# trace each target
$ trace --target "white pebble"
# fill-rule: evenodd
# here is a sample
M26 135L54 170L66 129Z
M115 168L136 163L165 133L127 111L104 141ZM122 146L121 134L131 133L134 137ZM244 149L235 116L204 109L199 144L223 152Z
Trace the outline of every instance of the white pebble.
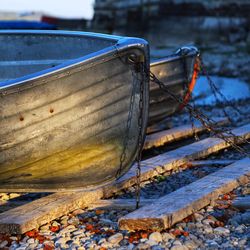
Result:
M230 232L230 230L223 227L218 227L214 229L214 233L220 235L228 235Z
M150 240L154 241L158 243L162 241L162 235L158 232L154 232L149 235L149 240Z
M108 242L114 244L114 245L119 244L119 242L123 239L123 235L120 233L116 233L118 234L113 235L108 238Z

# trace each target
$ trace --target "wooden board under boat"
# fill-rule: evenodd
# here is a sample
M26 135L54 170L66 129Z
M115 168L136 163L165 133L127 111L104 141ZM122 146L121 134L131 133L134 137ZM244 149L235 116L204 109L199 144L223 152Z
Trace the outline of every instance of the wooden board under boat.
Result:
M149 67L148 44L141 39L80 32L46 31L0 31L0 38L0 128L0 188L8 191L29 189L35 191L44 190L58 191L68 189L83 188L107 182L116 179L124 146L131 97L133 92L135 100L133 105L131 125L128 134L128 145L121 171L118 176L122 175L129 169L137 154L139 103L141 81L143 85L143 133L145 134L148 110L148 78L133 64L129 63L128 58L132 55L139 58L144 71L148 73Z
M164 58L151 62L150 67L151 72L161 81L167 86L170 91L183 100L187 96L190 83L194 74L195 65L198 55L198 50L194 47L183 47L174 54ZM180 110L180 103L174 100L168 95L164 92L154 83L150 81L150 97L149 118L148 125L151 125L163 120L169 116Z

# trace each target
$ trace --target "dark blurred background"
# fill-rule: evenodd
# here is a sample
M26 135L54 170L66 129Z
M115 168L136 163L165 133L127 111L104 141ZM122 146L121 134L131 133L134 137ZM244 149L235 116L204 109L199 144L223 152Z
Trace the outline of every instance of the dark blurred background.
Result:
M91 28L95 31L107 32L109 33L142 37L149 41L151 46L151 54L152 58L157 58L165 56L172 52L180 46L192 44L198 46L203 53L205 59L212 74L234 77L240 77L249 81L250 53L250 0L240 0L236 1L228 0L96 0L94 6L94 15L91 24Z

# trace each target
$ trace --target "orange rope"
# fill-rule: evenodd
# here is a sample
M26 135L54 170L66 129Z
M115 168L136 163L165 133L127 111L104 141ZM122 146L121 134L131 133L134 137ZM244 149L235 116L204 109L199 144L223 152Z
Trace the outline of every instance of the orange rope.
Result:
M182 110L186 105L189 101L191 97L191 95L196 83L196 79L197 80L200 69L199 59L197 59L194 65L194 72L192 76L192 78L189 84L188 83L188 88L185 94L183 99L183 103L180 105L179 109Z

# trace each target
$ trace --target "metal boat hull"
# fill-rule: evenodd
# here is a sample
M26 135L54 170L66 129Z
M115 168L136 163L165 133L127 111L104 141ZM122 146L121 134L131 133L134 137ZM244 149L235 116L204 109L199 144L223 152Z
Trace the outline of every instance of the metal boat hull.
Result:
M148 104L148 79L143 73L136 70L134 65L129 64L127 59L132 54L142 58L144 71L148 71L149 64L147 43L143 40L100 35L89 33L49 32L38 32L12 31L12 33L0 32L1 56L5 52L0 68L1 77L0 88L0 190L33 191L57 191L90 187L111 181L123 174L130 168L137 154L138 130L138 120L139 112L143 111L143 131L144 135L147 122ZM128 115L133 88L135 101L133 105L131 127L127 132ZM124 147L124 139L128 135L128 146L126 151L124 164L120 165L120 160ZM140 83L143 87L143 110L139 110ZM11 51L11 47L16 49L15 53ZM121 166L121 172L117 171ZM52 51L50 45L54 46Z
M150 66L150 70L159 80L165 84L169 91L175 94L179 99L184 99L187 94L189 87L191 81L194 73L195 64L197 59L198 53L197 49L193 47L185 47L178 52L174 54L151 63ZM168 117L172 115L181 109L180 103L173 99L167 94L160 89L154 82L150 82L150 97L149 118L148 125L152 125L163 120Z

